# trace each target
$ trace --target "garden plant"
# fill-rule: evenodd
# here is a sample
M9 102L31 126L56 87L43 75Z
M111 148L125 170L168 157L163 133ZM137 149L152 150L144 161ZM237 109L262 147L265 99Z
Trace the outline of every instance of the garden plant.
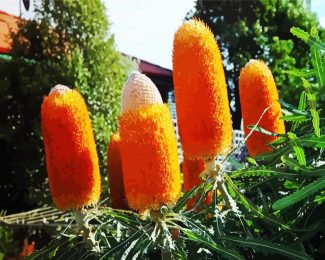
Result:
M232 148L232 124L225 76L220 52L212 32L201 20L191 19L183 24L175 33L173 49L173 71L177 116L184 159L180 167L178 159L176 138L168 106L164 104L156 87L150 79L138 72L133 72L124 84L117 130L111 137L107 150L107 161L110 197L99 197L102 190L97 151L90 118L87 111L87 106L81 94L71 86L55 85L43 100L41 111L42 128L50 190L54 204L60 210L72 212L69 225L45 247L31 255L28 259L259 259L265 255L295 259L321 259L325 254L324 208L325 194L325 119L319 115L322 108L318 106L320 96L313 93L325 93L325 44L320 40L316 27L309 32L293 27L290 32L311 48L309 53L300 53L310 57L310 70L303 72L299 69L282 72L292 77L300 79L300 99L298 104L289 104L282 101L278 94L272 71L262 60L249 60L239 73L239 90L245 135L245 141ZM246 143L249 156L243 162L230 158L231 154ZM215 160L218 155L225 155L224 159L219 165ZM226 162L231 164L231 170L224 167Z

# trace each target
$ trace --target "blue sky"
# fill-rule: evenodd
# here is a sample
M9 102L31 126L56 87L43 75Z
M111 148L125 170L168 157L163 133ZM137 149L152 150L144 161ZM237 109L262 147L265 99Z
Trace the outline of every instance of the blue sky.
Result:
M182 22L187 12L194 7L195 0L161 0L157 1L151 0L104 0L107 8L107 13L112 23L111 31L115 36L116 45L119 51L126 53L159 65L168 68L172 68L172 61L171 57L173 37L175 31ZM0 0L0 9L12 14L19 15L19 4L18 0ZM325 0L312 0L312 10L317 12L318 16L323 27L325 27ZM30 14L24 14L25 17L30 17Z

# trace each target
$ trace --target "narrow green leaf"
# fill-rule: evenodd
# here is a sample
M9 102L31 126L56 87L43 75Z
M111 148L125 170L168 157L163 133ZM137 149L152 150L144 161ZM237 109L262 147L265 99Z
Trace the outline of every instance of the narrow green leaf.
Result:
M306 107L306 92L304 91L303 90L300 96L298 108L301 111L305 111ZM292 126L292 131L293 131L299 127L300 123L298 122L294 122Z
M314 37L310 35L306 32L299 28L293 27L290 30L291 33L297 37L301 39L305 42L309 44L310 46L314 45L319 49L325 51L325 44L318 40Z
M183 195L183 196L177 203L173 208L173 212L177 213L178 212L183 209L189 199L193 198L196 195L202 190L204 184L200 184L202 185L196 187Z
M305 116L307 115L290 115L286 116L283 116L279 118L286 121L302 122L304 122L308 120L309 119Z
M226 248L220 245L219 245L212 240L208 239L200 234L196 233L189 229L182 229L182 230L189 240L202 244L215 251L221 255L222 256L228 259L244 259L243 257L233 250Z
M282 71L284 72L284 73L298 77L307 77L307 78L312 76L315 75L315 71L314 70L304 71L291 70Z
M300 144L304 146L311 147L321 148L325 148L325 135L318 137L314 135L308 137L304 137L300 138Z
M282 107L288 110L294 114L308 115L308 113L304 111L302 111L298 108L288 103L283 100L280 99L279 101Z
M232 179L242 177L261 176L265 177L274 176L279 178L294 177L298 175L294 172L291 172L287 170L289 169L273 168L268 168L265 166L260 166L256 167L252 167L233 172L230 176Z
M316 203L319 205L325 202L325 191L321 191L323 192L320 192L320 194L315 196L314 201Z
M269 223L274 225L278 227L279 226L289 231L290 227L282 223L282 221L273 216L272 215L263 213L261 209L255 206L240 192L238 188L234 183L230 177L226 174L224 176L228 183L231 187L236 193L239 197L242 203L247 209L252 211L258 215L261 219L264 219L268 221Z
M306 91L302 91L301 95L300 96L299 102L298 109L302 111L305 111L306 107Z
M300 144L298 139L294 133L288 132L288 136L293 147L296 157L298 161L301 165L306 165L306 160L304 151Z
M296 171L300 171L301 173L306 174L309 176L325 176L325 166L321 166L317 168L312 168L314 167L300 165L296 160L292 159L287 156L281 156L281 159L283 163L284 163L290 168Z
M296 252L298 251L289 247L278 244L271 243L271 242L259 239L249 239L237 237L227 236L222 236L217 238L224 241L232 242L235 246L243 248L251 248L256 250L265 254L266 253L276 254L288 257L292 259L312 259L311 257L307 255L303 252Z
M320 87L324 87L325 85L325 73L321 60L321 55L319 50L314 46L312 46L311 49L311 61L313 65L316 77Z
M309 184L303 188L275 202L271 207L275 210L281 210L286 208L302 200L307 198L318 191L325 188L325 176L324 176Z
M301 78L303 82L303 85L307 93L307 98L310 109L310 113L311 111L313 125L316 136L320 137L320 128L319 126L320 122L319 115L316 109L316 98L314 94L312 94L310 85L308 81L304 78Z

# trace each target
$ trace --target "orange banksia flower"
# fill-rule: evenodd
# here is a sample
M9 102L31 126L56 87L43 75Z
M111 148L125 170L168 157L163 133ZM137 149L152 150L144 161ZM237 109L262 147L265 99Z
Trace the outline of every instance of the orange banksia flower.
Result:
M199 186L202 182L200 178L200 174L204 171L205 167L204 161L202 159L196 160L190 160L186 158L184 158L183 163L183 175L184 187L184 191L187 192L194 188L195 187ZM199 199L200 199L201 194L199 194L187 201L187 207L190 208L194 207ZM204 200L205 205L209 205L212 201L212 199L213 191L210 191Z
M259 126L271 132L282 134L285 133L285 128L283 120L279 120L282 114L277 90L271 71L263 61L255 60L250 60L240 72L239 85L239 90L241 107L245 134L248 135L250 131L247 125L255 125L258 121L265 109L269 108L260 121ZM246 142L247 149L250 156L254 157L259 154L268 152L272 150L267 144L275 140L276 137L263 134L259 132L253 132L252 134Z
M133 103L133 99L126 98L126 95L122 95L122 111L126 111L119 118L119 128L121 139L120 148L122 160L125 194L128 201L128 205L133 209L142 211L147 210L157 210L163 205L173 205L177 201L181 194L181 179L179 166L176 140L170 112L167 105L162 104L161 97L152 98L153 96L158 95L154 84L144 75L136 72L130 76L124 88L123 93L133 93L137 91L138 95L134 95L135 102L139 105L126 104L129 102ZM139 93L138 82L143 82L142 89ZM125 109L123 106L132 107L132 109Z
M44 98L41 110L41 116L43 137L45 148L47 169L50 188L53 200L57 208L61 210L73 209L77 210L83 207L97 203L100 195L101 187L98 159L91 122L88 113L86 105L81 95L75 90L71 90L63 85L59 85L52 89L49 95Z
M108 175L110 194L111 204L112 208L119 209L128 209L127 202L125 196L123 178L121 160L120 152L119 148L120 142L120 137L118 133L116 133L111 135L110 141L108 147L107 157L108 167Z
M222 61L220 52L213 34L207 26L202 22L198 20L191 20L184 23L177 31L174 36L173 57L173 76L175 93L177 117L181 141L185 157L192 159L210 159L215 158L217 154L224 153L228 151L232 143L232 123L227 93L227 89Z

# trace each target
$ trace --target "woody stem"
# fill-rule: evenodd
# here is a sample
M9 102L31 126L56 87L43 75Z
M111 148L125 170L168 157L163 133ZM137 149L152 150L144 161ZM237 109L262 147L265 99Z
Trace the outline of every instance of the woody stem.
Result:
M98 252L100 252L100 249L97 242L96 241L94 235L91 231L91 227L89 226L88 222L85 218L86 215L82 212L81 211L73 210L73 213L76 221L78 225L79 230L83 235L84 241L89 248L93 251Z

